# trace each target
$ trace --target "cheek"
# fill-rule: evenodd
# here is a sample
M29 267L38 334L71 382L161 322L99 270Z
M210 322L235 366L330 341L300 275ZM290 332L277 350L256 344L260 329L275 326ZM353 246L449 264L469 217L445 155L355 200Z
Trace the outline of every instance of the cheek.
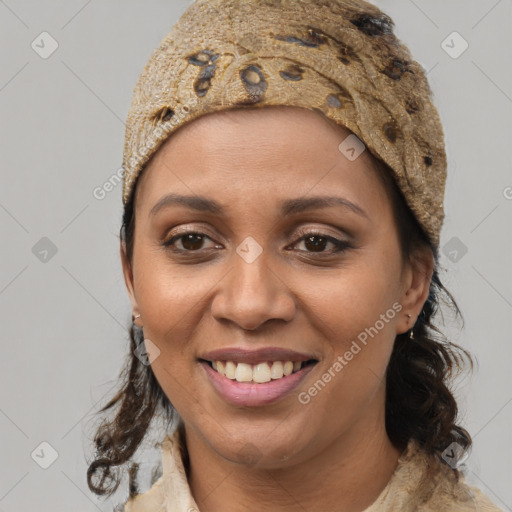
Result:
M396 274L392 266L375 260L370 264L361 261L340 271L338 276L317 280L316 287L311 283L305 283L303 290L305 299L303 303L305 308L306 322L314 322L313 336L318 331L327 342L324 347L325 360L322 371L330 375L324 375L332 392L344 403L357 402L372 394L380 385L385 373L396 335L396 323L401 306L398 301Z
M303 392L301 404L311 399L310 411L319 418L324 418L325 424L318 428L326 429L334 434L344 428L364 411L379 406L384 387L386 370L393 347L395 337L396 307L401 307L395 303L395 309L387 287L381 284L377 287L368 274L359 276L355 274L331 285L324 295L315 299L316 312L308 317L315 318L317 328L326 342L323 349L325 358L314 379ZM326 421L324 410L335 410L339 413Z
M134 276L137 293L137 299L145 324L150 327L154 336L166 344L170 342L178 348L185 345L187 333L199 322L197 317L209 296L209 292L222 276L213 271L211 267L196 265L181 265L171 262L170 257L158 249L141 251L139 270Z
M356 339L358 335L376 324L377 330L387 336L394 334L393 328L397 318L397 309L402 309L397 301L399 297L396 276L390 268L376 263L366 265L362 263L343 269L335 276L333 272L328 277L305 279L298 294L303 299L302 303L309 321L314 321L317 327L327 339L341 341L337 344L340 350L344 348L346 342Z

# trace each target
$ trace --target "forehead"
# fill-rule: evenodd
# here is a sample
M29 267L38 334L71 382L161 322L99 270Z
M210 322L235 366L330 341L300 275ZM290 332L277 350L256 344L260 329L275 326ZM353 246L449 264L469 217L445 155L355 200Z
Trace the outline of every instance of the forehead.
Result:
M335 123L320 112L297 107L275 106L274 107L230 109L202 116L186 124L175 132L163 143L141 174L136 185L136 201L154 203L163 192L179 188L181 192L234 191L257 186L267 195L282 192L284 188L297 193L291 195L305 195L313 185L316 192L326 192L334 186L342 185L347 189L354 188L355 184L373 195L381 193L382 183L376 176L381 170L377 169L376 160L368 151L364 151L355 161L351 162L342 155L338 147L351 133L348 129ZM193 189L187 191L187 185Z

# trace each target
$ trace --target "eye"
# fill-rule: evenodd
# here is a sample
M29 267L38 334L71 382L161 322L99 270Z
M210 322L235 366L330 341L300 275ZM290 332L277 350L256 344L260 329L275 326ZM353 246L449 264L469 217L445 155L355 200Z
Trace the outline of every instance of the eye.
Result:
M331 254L343 251L351 247L349 243L340 239L325 234L318 231L308 231L304 233L298 233L303 236L292 246L297 246L300 242L304 242L306 249L300 252L309 252L323 254ZM189 231L171 237L170 239L162 243L163 246L177 253L197 252L205 248L204 243L206 239L211 240L209 236L203 233L195 231ZM329 243L335 248L327 252L324 250ZM212 248L221 248L223 247L215 244ZM178 248L176 245L182 245Z
M203 246L205 239L210 239L206 234L199 232L192 231L188 231L172 237L161 245L165 246L176 252L194 252L200 250L204 248ZM182 242L181 243L182 248L174 246L176 241Z
M331 254L343 251L351 247L349 243L340 239L325 234L318 231L307 231L297 242L303 242L307 250L303 252L310 252L324 254ZM328 244L332 244L335 248L330 251L323 251Z

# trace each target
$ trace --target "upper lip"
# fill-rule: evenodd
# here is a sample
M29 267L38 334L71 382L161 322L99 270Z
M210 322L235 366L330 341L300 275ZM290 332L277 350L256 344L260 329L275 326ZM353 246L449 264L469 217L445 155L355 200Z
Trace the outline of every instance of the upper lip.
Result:
M313 355L276 347L268 347L252 350L233 347L228 347L207 352L200 356L200 359L211 361L233 361L251 364L268 361L306 361L312 359L316 359Z

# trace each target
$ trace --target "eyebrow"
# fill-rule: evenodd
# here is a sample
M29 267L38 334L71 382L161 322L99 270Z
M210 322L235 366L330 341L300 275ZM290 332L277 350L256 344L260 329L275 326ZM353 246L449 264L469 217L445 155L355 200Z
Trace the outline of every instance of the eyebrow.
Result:
M340 206L344 207L363 217L369 218L366 212L358 205L344 198L335 196L315 196L309 197L289 199L282 202L280 208L280 215L284 217L309 210ZM224 207L214 200L203 196L188 196L176 194L167 194L160 199L152 208L149 215L153 216L166 207L178 205L183 206L196 211L211 213L217 215L222 215L226 213Z

